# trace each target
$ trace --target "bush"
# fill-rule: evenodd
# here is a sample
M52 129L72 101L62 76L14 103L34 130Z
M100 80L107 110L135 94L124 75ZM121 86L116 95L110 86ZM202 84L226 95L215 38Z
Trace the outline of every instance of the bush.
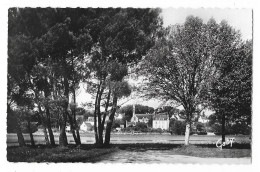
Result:
M112 128L112 129L119 128L120 128L120 124L118 123L113 123Z
M27 123L25 122L21 124L21 127L22 133L29 133L28 126L27 128ZM30 128L32 133L36 132L37 131L38 131L37 125L33 123L31 123Z
M238 134L249 135L251 134L251 127L247 125L242 123L243 124L236 123L238 124L228 125L225 127L225 134L228 135L234 135ZM221 135L222 133L222 129L221 125L215 124L212 127L212 131L217 135Z
M207 132L205 131L198 131L197 134L200 135L207 135Z
M147 125L145 123L140 122L136 123L136 126L135 127L139 129L146 129L147 127Z
M156 133L162 133L164 131L160 128L158 128L154 129L154 127L151 131L151 132Z
M172 120L170 122L170 130L172 134L183 135L184 135L185 131L186 125L184 121Z

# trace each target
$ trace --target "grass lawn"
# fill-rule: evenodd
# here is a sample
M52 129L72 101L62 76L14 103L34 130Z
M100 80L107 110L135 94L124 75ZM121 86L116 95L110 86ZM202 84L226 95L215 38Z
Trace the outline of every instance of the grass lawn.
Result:
M214 144L200 144L186 146L182 145L174 144L141 144L116 144L112 145L108 148L98 148L93 145L82 145L78 147L74 145L69 145L66 147L46 147L45 145L41 145L33 147L28 146L26 147L7 147L7 160L11 162L97 162L93 160L102 159L102 155L107 155L114 152L122 150L132 152L140 153L144 153L149 150L159 151L166 150L171 150L173 155L183 155L199 157L208 158L206 157L223 158L232 158L251 157L251 148L250 144L234 144L232 148L228 146L221 150L216 148Z

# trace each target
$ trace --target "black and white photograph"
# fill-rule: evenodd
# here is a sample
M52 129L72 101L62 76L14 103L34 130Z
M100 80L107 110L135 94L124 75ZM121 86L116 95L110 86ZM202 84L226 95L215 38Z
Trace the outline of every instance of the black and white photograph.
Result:
M114 164L213 164L252 165L252 157L253 131L258 122L252 119L259 114L253 113L253 54L254 26L254 8L186 8L176 8L171 3L168 7L102 7L81 6L77 7L35 6L11 6L6 8L7 20L7 40L1 40L7 42L6 73L2 78L7 78L2 99L5 130L3 139L7 163L37 163L42 164L46 163Z

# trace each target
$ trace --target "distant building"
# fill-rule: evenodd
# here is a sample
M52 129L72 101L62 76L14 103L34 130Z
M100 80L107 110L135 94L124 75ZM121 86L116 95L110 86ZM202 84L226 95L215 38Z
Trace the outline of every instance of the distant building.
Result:
M71 130L70 126L66 126L65 131L68 132Z
M136 123L140 122L145 123L148 127L149 125L149 121L151 121L153 117L154 114L134 114L133 117L132 117L130 122L126 121L126 127L131 126L129 125L135 126L136 124Z
M153 123L152 127L155 128L160 128L165 130L169 130L169 124L170 122L168 113L157 113L159 114L154 114L153 119Z
M80 130L85 131L90 131L91 130L93 126L89 123L87 122L83 122L80 126Z
M209 119L205 116L200 116L198 120L198 122L205 123L209 122Z
M120 120L126 115L123 113L117 113L116 111L115 116L115 120Z

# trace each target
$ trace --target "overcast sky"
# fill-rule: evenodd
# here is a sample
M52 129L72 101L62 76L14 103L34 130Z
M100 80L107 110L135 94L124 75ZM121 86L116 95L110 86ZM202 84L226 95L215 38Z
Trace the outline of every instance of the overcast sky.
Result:
M162 14L164 25L165 26L177 24L182 24L184 23L187 16L192 15L202 18L205 23L212 17L217 21L215 22L219 23L223 20L225 20L233 27L237 30L241 30L240 31L242 35L242 39L246 40L252 38L252 10L250 9L231 9L225 8L227 9L211 8L200 8L196 9L188 8L176 8L178 9L170 8L165 8L167 9L163 9Z

